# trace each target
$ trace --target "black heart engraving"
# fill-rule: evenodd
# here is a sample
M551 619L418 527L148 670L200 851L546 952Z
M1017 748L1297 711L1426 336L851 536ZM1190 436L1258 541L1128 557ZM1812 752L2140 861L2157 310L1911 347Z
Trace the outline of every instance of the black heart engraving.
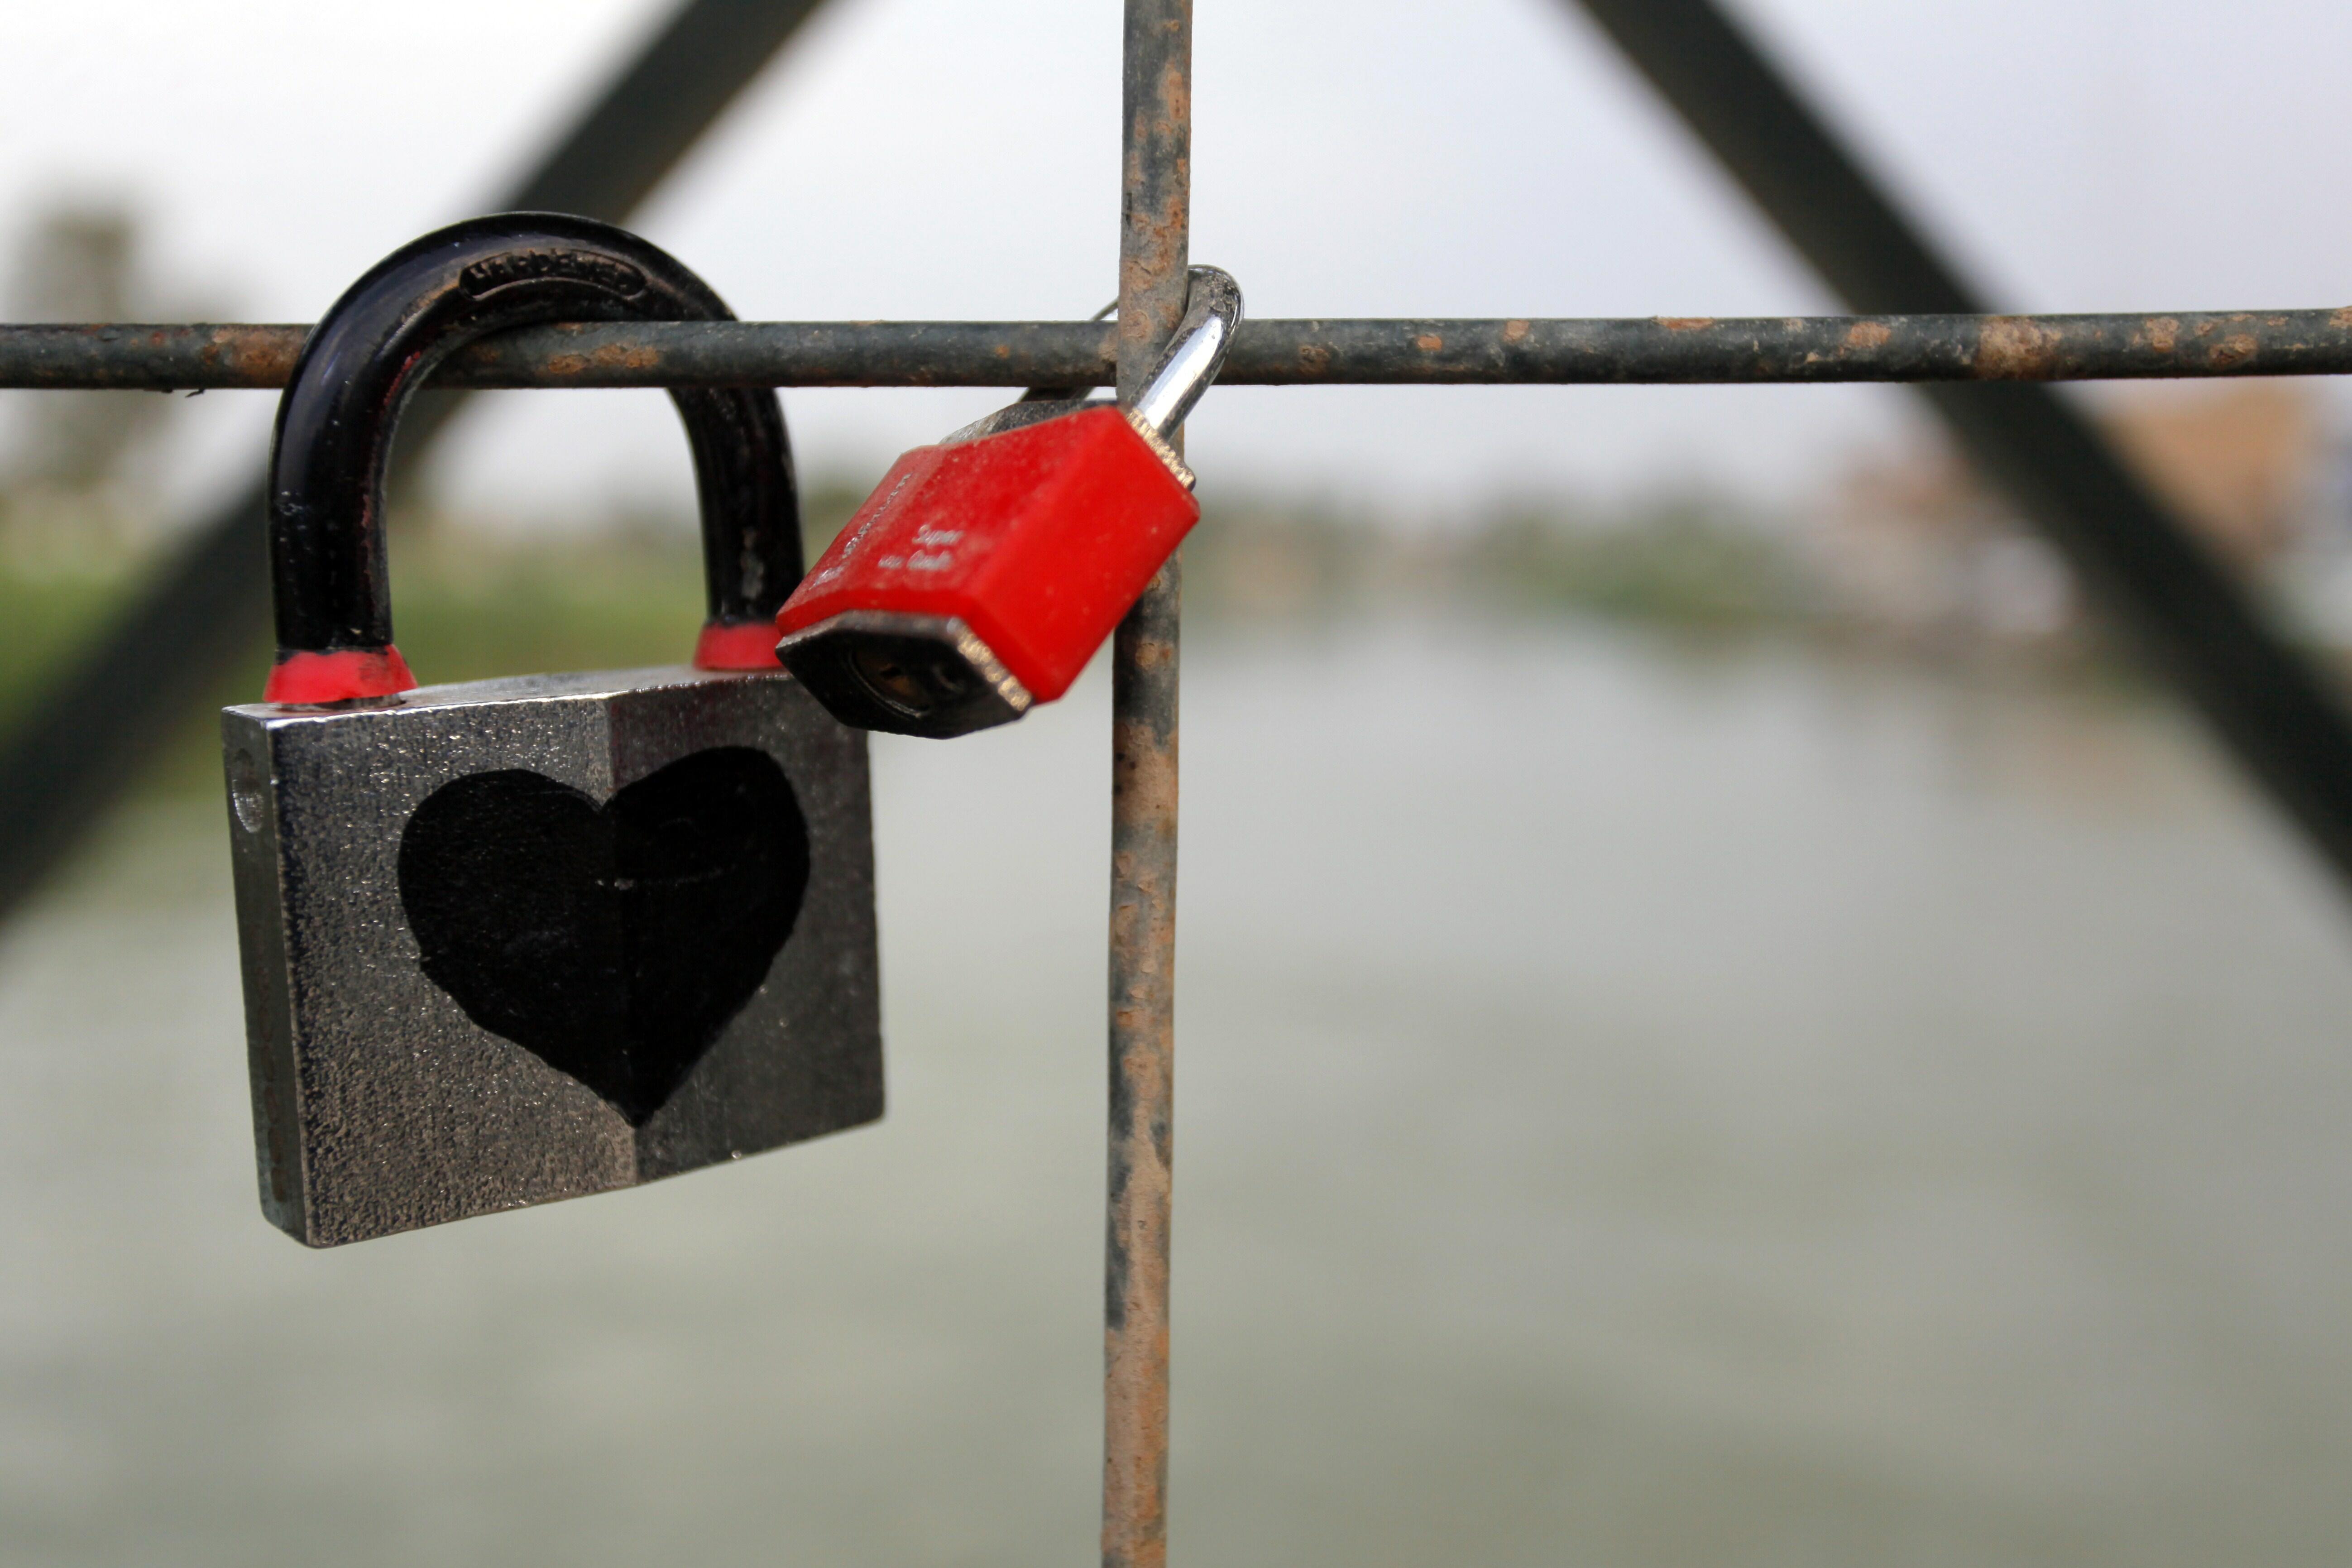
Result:
M620 790L601 808L585 794L528 770L485 771L446 784L420 804L404 830L397 865L401 895L426 974L480 1026L514 1042L588 1087L638 1126L662 1106L764 980L800 912L811 868L807 825L783 771L763 751L729 746L692 753Z

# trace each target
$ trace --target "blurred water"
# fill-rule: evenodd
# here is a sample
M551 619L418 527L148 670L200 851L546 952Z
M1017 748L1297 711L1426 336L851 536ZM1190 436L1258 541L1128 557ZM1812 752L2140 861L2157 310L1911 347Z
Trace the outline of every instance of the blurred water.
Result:
M1448 626L1201 640L1187 663L1173 1549L1179 1563L2304 1563L2341 1554L2352 1452L2352 920L2292 844L2176 719L2146 707L1773 652L1698 659L1616 635ZM254 1203L225 851L213 806L147 808L0 950L0 1552L9 1563L1083 1563L1095 1532L1107 719L1099 671L1060 710L965 742L877 747L891 1114L881 1127L636 1191L314 1255L268 1229Z

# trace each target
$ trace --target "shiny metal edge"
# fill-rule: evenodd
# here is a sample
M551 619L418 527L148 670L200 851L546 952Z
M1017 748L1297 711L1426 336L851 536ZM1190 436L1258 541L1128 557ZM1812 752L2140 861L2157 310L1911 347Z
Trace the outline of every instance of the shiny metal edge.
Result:
M1028 710L1034 699L1024 683L1005 667L988 645L961 617L873 610L848 610L779 638L779 656L784 649L845 631L931 637L948 641L1016 716Z
M546 673L422 687L392 696L322 705L255 703L228 706L224 711L274 723L339 719L357 713L402 713L550 700L594 700L644 691L749 679L794 679L786 670L721 671L678 665L614 670Z
M1149 420L1132 407L1125 411L1125 417L1130 427L1188 491L1195 490L1198 478Z

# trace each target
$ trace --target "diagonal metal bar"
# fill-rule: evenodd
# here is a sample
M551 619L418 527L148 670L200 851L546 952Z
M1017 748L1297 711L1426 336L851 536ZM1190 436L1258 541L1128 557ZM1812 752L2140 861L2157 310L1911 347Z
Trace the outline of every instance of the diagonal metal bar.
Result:
M102 634L68 668L0 745L0 920L14 910L63 859L181 721L261 637L268 608L263 495L257 485L205 520ZM487 210L561 210L616 221L634 209L814 10L820 0L687 0L530 171ZM403 425L404 455L412 458L456 409L453 398L422 400Z
M2328 682L2265 623L2244 591L2124 462L2082 413L2037 384L1927 385L1921 388L1967 454L2062 551L2104 607L2134 636L2155 667L2208 719L2244 765L2305 830L2340 878L2352 882L2352 727ZM1980 301L1715 0L1581 0L1582 5L1826 280L1857 310L1980 314Z
M2352 309L2032 316L1924 315L1748 319L1255 319L1242 323L1220 384L1719 384L2127 379L2352 374ZM729 322L585 323L527 328L470 344L440 368L436 386L478 388L1108 385L1117 379L1118 330L1108 324L1048 321ZM308 330L302 325L0 325L0 388L262 389L283 386Z
M497 205L491 211L562 211L618 223L643 202L818 7L822 0L687 0Z

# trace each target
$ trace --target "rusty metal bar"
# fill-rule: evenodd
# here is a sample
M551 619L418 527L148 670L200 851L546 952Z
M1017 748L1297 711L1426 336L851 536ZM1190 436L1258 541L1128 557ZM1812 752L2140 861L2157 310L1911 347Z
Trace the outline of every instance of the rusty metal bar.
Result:
M2154 668L2200 711L2249 772L2302 826L2347 887L2352 887L2352 724L2332 682L2267 625L2241 584L2119 457L2084 413L2039 385L2006 384L1922 387L1969 457L2063 553L2098 601L2134 637ZM1979 300L1742 29L1712 0L1582 0L1582 5L1814 267L1855 310L1980 313Z
M0 742L0 920L13 911L66 857L176 726L187 719L240 658L256 651L267 624L268 589L261 489L257 483L196 524L185 543ZM530 171L490 204L487 210L559 209L617 221L633 210L814 11L821 0L686 0ZM404 419L397 458L411 460L454 409L454 399L427 398Z
M1105 1568L1165 1568L1168 1478L1174 964L1178 827L1181 553L1168 562L1116 630L1113 647L1112 865L1108 963L1108 1116L1102 1561ZM1116 354L1119 401L1131 404L1183 313L1188 291L1192 0L1127 0L1124 13L1122 186Z
M2352 308L2253 311L2017 316L1938 315L1792 318L1249 320L1219 379L1228 384L1699 384L2104 380L2352 374ZM467 388L1111 384L1118 355L1116 326L1091 322L728 322L597 323L530 328L470 345L444 368L434 384ZM0 387L47 389L222 390L282 387L308 328L299 324L0 325Z

